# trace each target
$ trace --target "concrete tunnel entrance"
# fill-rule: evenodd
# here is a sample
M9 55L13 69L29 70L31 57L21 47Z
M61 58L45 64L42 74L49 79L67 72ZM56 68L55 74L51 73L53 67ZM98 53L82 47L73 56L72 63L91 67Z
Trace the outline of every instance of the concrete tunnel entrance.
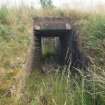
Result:
M58 52L58 58L59 58L57 63L59 63L61 65L70 65L69 69L73 68L77 68L84 69L86 70L89 64L89 60L80 49L78 35L76 31L75 32L73 28L71 28L71 23L70 18L62 17L37 17L33 19L33 28L32 41L29 54L29 58L27 62L27 67L25 68L29 71L36 70L42 70L43 60L42 61L43 55L43 46L42 44L43 38L53 38L57 37L59 40L60 50ZM50 51L50 48L49 49Z

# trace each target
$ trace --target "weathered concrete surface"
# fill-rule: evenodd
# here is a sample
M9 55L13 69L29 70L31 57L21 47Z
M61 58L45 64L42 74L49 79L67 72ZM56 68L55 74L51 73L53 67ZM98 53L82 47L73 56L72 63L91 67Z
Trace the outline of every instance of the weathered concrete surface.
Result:
M70 18L62 17L40 17L38 18L37 16L35 19L34 17L33 24L34 30L71 30L71 27Z

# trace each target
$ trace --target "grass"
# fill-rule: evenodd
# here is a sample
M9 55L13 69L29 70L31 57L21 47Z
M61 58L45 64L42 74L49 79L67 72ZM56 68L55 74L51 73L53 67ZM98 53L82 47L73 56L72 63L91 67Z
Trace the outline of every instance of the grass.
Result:
M51 10L38 10L26 7L24 8L18 8L20 9L2 7L0 10L0 105L105 105L105 63L104 65L105 59L105 43L104 45L105 39L105 23L104 14L86 13L80 12L82 11L66 10L53 9ZM70 17L72 21L77 27L80 33L80 38L82 46L85 51L90 57L92 59L93 63L92 67L90 69L92 72L92 78L90 79L87 78L81 74L81 76L76 76L75 78L70 75L66 74L62 73L55 73L46 75L42 74L40 74L37 70L33 72L30 76L27 76L27 75L24 71L25 62L27 57L27 52L30 42L32 31L32 17L35 16L65 16Z
M68 74L66 75L63 73L60 74L58 73L46 75L41 74L37 72L33 72L26 80L26 82L25 93L24 93L22 101L18 101L20 102L24 102L19 104L20 105L26 105L24 104L31 105L67 105L101 105L99 104L103 105L105 104L104 95L105 95L104 80L103 81L105 72L103 72L103 76L98 74L93 73L93 78L90 79L90 81L87 77L83 76L79 77L79 76L75 78ZM101 81L100 79L101 76Z

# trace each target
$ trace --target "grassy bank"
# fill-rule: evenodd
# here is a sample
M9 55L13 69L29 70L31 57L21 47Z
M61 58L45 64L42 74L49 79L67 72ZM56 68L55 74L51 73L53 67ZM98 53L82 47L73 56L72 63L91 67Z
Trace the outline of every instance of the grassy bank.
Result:
M80 11L68 10L63 10L55 9L48 11L50 10L38 10L31 8L26 7L17 9L14 8L8 9L6 7L2 7L0 10L0 65L0 105L105 105L105 50L105 17L104 19L105 14L95 13L85 13ZM32 32L32 17L34 17L35 16L65 16L70 17L72 21L77 27L80 34L80 38L82 47L84 50L90 57L93 63L92 67L90 69L92 72L92 79L90 80L83 76L75 78L72 78L72 76L58 73L46 75L40 74L36 72L35 72L29 77L27 77L27 74L23 70L25 63L27 55L27 51L29 46Z

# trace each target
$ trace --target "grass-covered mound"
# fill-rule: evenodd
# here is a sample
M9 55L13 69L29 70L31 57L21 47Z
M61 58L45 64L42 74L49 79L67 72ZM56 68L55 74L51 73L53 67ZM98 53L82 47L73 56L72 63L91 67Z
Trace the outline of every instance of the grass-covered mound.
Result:
M85 13L80 11L62 10L57 9L49 10L38 10L31 8L26 7L17 9L15 8L9 8L3 7L1 8L0 9L0 105L105 105L105 62L105 21L104 14L89 13ZM32 32L32 17L34 17L35 16L65 16L70 17L73 22L77 25L80 36L81 44L84 50L90 57L93 63L92 67L89 69L93 71L92 75L92 79L91 80L87 80L87 78L81 75L81 79L79 78L74 79L69 75L61 73L60 75L60 73L45 75L35 72L29 76L28 78L26 73L24 73L24 67L27 55L27 51L29 46L30 41ZM87 89L87 82L90 86L91 87Z

